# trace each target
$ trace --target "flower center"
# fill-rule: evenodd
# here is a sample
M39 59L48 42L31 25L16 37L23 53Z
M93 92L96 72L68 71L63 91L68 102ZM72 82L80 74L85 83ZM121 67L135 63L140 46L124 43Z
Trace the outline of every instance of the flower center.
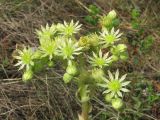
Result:
M70 46L66 46L63 51L64 55L68 58L70 58L72 56L73 52L73 48Z
M73 27L69 26L65 29L67 30L65 31L67 35L71 36L72 35L74 30Z
M26 53L22 56L22 60L25 64L29 64L31 61L31 54L27 53Z
M97 58L96 61L95 61L98 66L101 66L105 64L105 60L101 58Z
M119 80L113 80L108 83L108 87L110 90L115 92L120 91L121 87L121 82L120 84Z
M109 43L113 43L115 39L116 39L114 35L107 35L106 37L106 41Z

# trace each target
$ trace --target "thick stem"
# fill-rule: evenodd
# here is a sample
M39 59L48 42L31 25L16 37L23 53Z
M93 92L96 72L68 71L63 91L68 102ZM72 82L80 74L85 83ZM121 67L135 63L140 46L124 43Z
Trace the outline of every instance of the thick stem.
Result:
M89 101L85 102L83 102L82 105L82 111L81 116L83 119L84 120L88 120L89 118L89 114L88 116L90 107L89 102Z

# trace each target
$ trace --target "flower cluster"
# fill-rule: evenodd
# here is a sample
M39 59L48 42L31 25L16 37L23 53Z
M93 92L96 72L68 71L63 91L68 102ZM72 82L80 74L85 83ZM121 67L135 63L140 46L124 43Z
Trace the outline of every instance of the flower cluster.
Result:
M23 78L25 81L30 79L33 77L33 73L40 70L38 69L43 69L44 66L41 64L48 64L48 66L52 66L54 63L55 58L60 57L67 60L68 61L72 60L76 56L77 56L82 53L81 52L83 48L84 47L79 46L79 44L75 37L74 39L74 34L78 32L80 29L81 25L79 25L79 22L74 23L73 20L69 23L68 23L65 21L64 20L64 24L57 23L59 24L53 24L50 26L47 24L44 28L42 25L40 30L36 30L36 33L38 37L40 45L39 46L39 47L34 50L31 49L33 48L26 48L25 46L23 50L16 50L18 51L18 55L14 57L17 59L18 59L18 63L14 66L20 66L19 70L26 68L24 72L24 76ZM32 75L29 74L31 74L32 72Z
M119 44L121 39L122 33L118 32L121 30L115 30L115 28L110 28L112 29L105 28L106 23L105 19L113 21L112 20L116 18L116 14L115 11L111 11L106 17L103 21L105 25L102 27L101 32L94 33L88 34L79 38L75 34L79 33L82 25L72 20L69 22L64 21L64 23L52 24L50 27L48 24L44 27L42 26L40 30L35 30L39 40L39 46L35 48L24 47L24 50L18 50L18 55L14 57L19 61L15 66L20 66L19 70L23 69L24 71L22 79L26 82L32 78L34 74L42 70L47 67L54 67L56 62L62 64L62 68L65 72L63 76L63 80L65 83L69 83L74 80L78 85L78 89L76 94L81 103L85 103L89 101L93 94L96 90L95 88L100 86L105 89L103 93L106 101L110 101L115 109L119 109L122 105L123 92L128 92L129 90L125 88L130 82L128 81L124 81L127 75L123 75L120 79L119 76L119 70L116 71L115 76L109 71L107 76L104 71L110 67L113 63L121 59L125 58L127 46L123 44Z

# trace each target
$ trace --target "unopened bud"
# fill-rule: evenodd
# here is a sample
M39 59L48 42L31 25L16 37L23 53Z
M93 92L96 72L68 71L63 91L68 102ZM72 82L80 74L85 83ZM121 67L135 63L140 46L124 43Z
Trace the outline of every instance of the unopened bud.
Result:
M67 73L73 76L74 76L78 73L77 68L75 64L71 63L72 64L69 64L66 70Z
M123 103L121 99L120 98L116 98L112 100L112 107L117 110L121 108L123 105Z
M25 82L33 78L33 74L32 70L29 70L25 71L22 77L22 80Z
M65 73L63 77L64 82L67 83L68 83L72 80L73 76L67 73Z
M104 73L102 69L94 69L92 72L92 76L95 80L95 81L99 83L103 81Z
M111 102L113 97L111 94L107 94L105 97L105 101L107 102Z
M116 14L115 10L113 10L109 12L107 16L107 18L108 18L112 20L116 18L117 14Z

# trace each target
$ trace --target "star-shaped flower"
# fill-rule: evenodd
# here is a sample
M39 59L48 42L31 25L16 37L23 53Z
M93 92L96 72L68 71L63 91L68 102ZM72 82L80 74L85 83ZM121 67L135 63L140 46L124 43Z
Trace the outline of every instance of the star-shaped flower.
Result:
M61 56L65 59L72 60L70 59L74 59L74 55L78 55L81 54L81 49L82 51L83 47L79 47L78 42L75 42L70 39L66 39L68 40L64 40L58 47L57 51L57 55Z
M79 26L79 22L74 23L73 20L69 23L68 24L65 20L64 23L64 24L65 25L61 26L61 34L66 35L64 36L70 37L74 34L78 32L81 28L82 25L80 24Z
M113 44L115 41L119 41L122 34L123 33L119 33L119 28L116 32L113 27L111 30L111 31L106 30L108 29L103 29L102 33L100 33L101 35L101 42L100 43L105 45L106 46Z
M16 66L20 66L19 70L23 69L25 66L27 70L28 68L29 70L30 66L33 66L34 65L33 58L34 58L33 54L33 50L30 48L27 49L25 46L23 50L17 50L19 55L20 56L14 56L17 60L18 58L18 63L14 65Z
M38 36L40 43L41 44L45 43L45 40L49 40L53 38L54 35L57 31L56 25L54 24L53 24L50 26L47 24L45 27L41 26L41 30L36 30L36 32Z
M97 56L96 53L93 52L93 57L89 57L89 62L92 66L101 68L107 66L108 66L111 61L112 57L109 57L109 53L107 53L103 55L102 51L100 50L99 49L99 53Z
M56 42L53 40L46 40L46 42L40 45L40 49L43 55L41 56L44 57L49 56L50 61L53 57L56 51L57 47Z
M109 94L113 97L122 97L122 92L129 92L129 90L124 87L126 86L131 82L129 81L124 81L126 77L127 74L123 75L120 79L119 76L119 70L117 70L115 74L115 76L113 76L113 74L109 71L108 70L109 79L104 79L104 82L106 83L102 84L98 84L102 87L106 88L108 89L104 91L103 94Z

